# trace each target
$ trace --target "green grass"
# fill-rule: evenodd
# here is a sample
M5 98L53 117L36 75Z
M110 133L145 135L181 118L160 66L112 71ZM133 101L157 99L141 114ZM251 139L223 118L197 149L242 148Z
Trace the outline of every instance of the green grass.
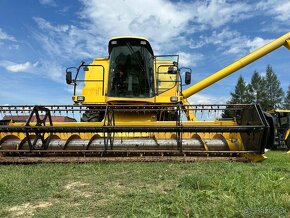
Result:
M207 217L290 217L290 156L283 152L267 152L268 159L261 163L246 163L223 161L217 161L186 163L167 162L147 163L106 163L84 164L49 164L0 166L0 217L95 217Z

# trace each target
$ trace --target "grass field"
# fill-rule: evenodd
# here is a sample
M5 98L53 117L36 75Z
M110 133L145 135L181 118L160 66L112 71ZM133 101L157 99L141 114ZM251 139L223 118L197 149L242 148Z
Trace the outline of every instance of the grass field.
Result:
M290 155L282 152L268 152L267 155L269 159L261 163L244 163L224 161L217 161L186 163L167 162L147 163L106 163L84 164L48 164L26 165L14 165L0 166L0 217L132 217L250 217L290 217Z

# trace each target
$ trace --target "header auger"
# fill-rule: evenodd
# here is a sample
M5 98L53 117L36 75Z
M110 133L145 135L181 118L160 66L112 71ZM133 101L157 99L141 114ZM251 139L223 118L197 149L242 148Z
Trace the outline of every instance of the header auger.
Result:
M194 160L198 158L227 158L259 161L265 159L264 154L265 147L273 143L272 129L259 105L192 105L188 103L187 98L223 78L283 45L290 47L290 32L210 76L183 91L183 86L191 84L191 70L187 68L180 68L178 64L179 55L171 55L155 56L148 40L138 37L121 37L110 39L108 49L110 57L94 59L90 65L82 62L79 67L66 68L66 82L74 87L73 105L19 106L0 106L0 113L2 117L0 124L0 162L83 162L103 160L139 161L174 160ZM77 87L83 83L82 93L77 93Z

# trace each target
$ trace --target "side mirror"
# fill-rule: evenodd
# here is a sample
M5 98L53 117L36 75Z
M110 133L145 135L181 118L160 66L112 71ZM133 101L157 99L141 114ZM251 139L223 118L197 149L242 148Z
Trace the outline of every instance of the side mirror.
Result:
M68 84L72 84L72 73L69 71L67 71L66 74L66 83Z
M191 83L191 72L185 72L185 84L188 85Z

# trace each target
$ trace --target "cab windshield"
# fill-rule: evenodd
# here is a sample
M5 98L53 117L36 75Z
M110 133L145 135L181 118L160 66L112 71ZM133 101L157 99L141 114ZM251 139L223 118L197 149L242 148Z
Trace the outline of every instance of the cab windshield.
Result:
M153 97L154 93L154 81L153 62L153 58L151 54L145 47L141 46L131 46L129 42L125 45L119 46L113 48L110 55L109 83L108 88L108 97L121 97L130 98L134 97L139 98L144 98Z

